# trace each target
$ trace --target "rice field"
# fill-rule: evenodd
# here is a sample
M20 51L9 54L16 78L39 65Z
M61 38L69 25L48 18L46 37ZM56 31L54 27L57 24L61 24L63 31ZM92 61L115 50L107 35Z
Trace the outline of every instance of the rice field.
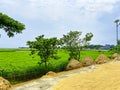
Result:
M25 73L38 72L42 75L46 73L45 70L45 69L44 65L40 65L37 63L41 60L40 59L36 54L33 59L30 55L30 53L29 49L0 49L0 76L7 77L7 78L12 76L15 75L19 75ZM57 72L65 70L65 66L66 66L68 62L69 52L68 52L64 50L59 50L57 56L59 57L61 57L56 60L51 59L49 62L49 70L51 70ZM111 57L111 53L107 51L103 51L91 50L83 50L85 51L81 51L81 61L84 56L89 56L95 60L98 56L100 54L104 54L109 57Z

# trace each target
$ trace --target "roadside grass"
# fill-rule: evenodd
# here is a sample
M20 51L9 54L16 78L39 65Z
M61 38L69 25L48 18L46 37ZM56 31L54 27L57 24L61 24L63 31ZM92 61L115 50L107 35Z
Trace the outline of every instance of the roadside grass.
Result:
M27 80L34 79L36 76L36 78L41 76L45 74L46 72L44 65L45 64L40 65L37 63L41 60L40 59L37 55L33 56L35 57L33 58L29 55L30 53L29 49L25 50L27 49L0 49L0 76L4 76L2 77L9 78L7 79L11 81L13 80L12 77L16 75L17 77L17 81L24 81L23 79ZM64 50L59 50L57 56L60 57L56 60L51 59L49 62L48 67L49 65L49 69L50 71L59 72L65 70L66 66L68 63L69 52L68 52ZM110 52L106 51L89 50L83 50L82 52L81 50L81 54L80 61L81 61L83 57L88 56L89 56L95 60L100 54L104 54L110 58L112 54ZM16 80L15 78L14 82L15 84Z

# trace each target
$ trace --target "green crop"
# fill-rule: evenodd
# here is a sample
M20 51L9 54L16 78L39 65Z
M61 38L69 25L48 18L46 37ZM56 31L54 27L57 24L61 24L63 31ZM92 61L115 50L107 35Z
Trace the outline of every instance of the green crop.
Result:
M46 73L45 70L45 69L44 65L39 65L38 63L40 60L38 56L36 54L33 59L30 55L30 51L25 49L26 50L10 49L3 49L1 50L0 48L0 76L2 76L6 78L8 78L8 80L13 80L12 77L16 75L17 80L23 80L25 77L28 81L28 79L32 79L36 76L39 77ZM49 66L48 64L49 70L57 72L65 70L65 68L68 62L69 62L68 60L69 56L69 52L68 52L64 50L59 50L58 53L58 58L57 60L53 60L53 59L49 61ZM111 57L111 53L107 51L103 51L89 50L83 50L85 51L81 51L80 59L81 61L83 57L88 56L89 56L95 60L98 56L100 54L104 54L109 57ZM32 77L32 74L36 74L34 75ZM31 77L28 76L30 75Z

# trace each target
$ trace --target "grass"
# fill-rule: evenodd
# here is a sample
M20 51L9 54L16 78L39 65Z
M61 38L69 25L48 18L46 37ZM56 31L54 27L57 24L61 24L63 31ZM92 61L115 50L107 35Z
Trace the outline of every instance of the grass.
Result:
M110 58L111 58L112 54L112 53L106 50L101 50L103 51L97 50L83 50L85 51L81 51L81 59L86 56L88 56L94 59L94 60L101 54L103 54Z
M19 76L24 74L25 73L30 73L37 72L38 75L42 75L46 73L45 70L45 69L44 65L39 66L38 62L39 62L40 59L39 58L36 54L33 59L30 55L29 56L30 52L29 49L0 49L0 76L3 76L7 78L12 76L15 75ZM49 62L49 70L54 71L56 72L65 70L65 68L68 62L69 53L68 52L63 50L59 50L58 53L58 55L60 58L56 60L52 60L52 58ZM83 51L81 51L81 61L83 57L88 56L92 57L95 60L98 56L100 54L104 54L109 57L111 56L111 53L107 51L103 51L89 50L85 51L87 50ZM31 76L33 75L31 74L30 74ZM35 76L31 77L34 78L34 77Z

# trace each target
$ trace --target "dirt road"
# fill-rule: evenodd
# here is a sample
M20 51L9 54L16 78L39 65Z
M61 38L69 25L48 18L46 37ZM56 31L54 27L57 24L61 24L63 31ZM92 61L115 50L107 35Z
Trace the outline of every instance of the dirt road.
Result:
M53 90L53 88L52 87L61 80L63 79L71 76L78 73L79 74L85 72L89 72L95 69L95 67L94 66L90 66L88 67L82 68L69 71L63 71L65 72L56 73L55 75L51 74L53 75L46 75L41 78L34 80L26 82L19 84L13 86L12 90Z
M89 72L85 72L78 74L73 75L69 77L65 78L61 80L56 84L52 87L52 90L120 90L120 61L116 61L118 62L111 62L107 64L103 64L99 66L95 69Z

